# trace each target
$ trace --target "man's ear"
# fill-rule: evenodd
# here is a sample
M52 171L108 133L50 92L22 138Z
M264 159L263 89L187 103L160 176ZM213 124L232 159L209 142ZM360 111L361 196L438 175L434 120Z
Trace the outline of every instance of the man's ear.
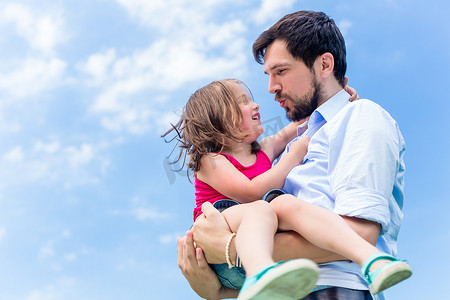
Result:
M334 58L332 54L328 52L326 52L319 57L320 67L320 74L322 78L325 78L331 76L329 75L333 75L334 67Z

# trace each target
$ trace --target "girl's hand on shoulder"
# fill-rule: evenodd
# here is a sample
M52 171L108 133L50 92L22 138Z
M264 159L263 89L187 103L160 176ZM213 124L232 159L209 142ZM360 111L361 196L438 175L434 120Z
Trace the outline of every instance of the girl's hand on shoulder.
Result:
M293 142L289 147L289 153L294 153L295 157L299 158L299 165L303 160L303 159L307 152L310 139L310 137L305 135L299 139Z
M345 78L345 85L344 90L350 95L350 99L348 99L352 102L356 100L359 100L359 97L355 89L347 85L348 81L348 77L346 75Z
M349 86L345 86L344 89L350 96L350 99L348 99L352 102L356 100L359 100L359 96L354 88L353 88Z
M304 133L308 128L308 122L310 117L308 117L304 119L297 123L297 134L300 135Z

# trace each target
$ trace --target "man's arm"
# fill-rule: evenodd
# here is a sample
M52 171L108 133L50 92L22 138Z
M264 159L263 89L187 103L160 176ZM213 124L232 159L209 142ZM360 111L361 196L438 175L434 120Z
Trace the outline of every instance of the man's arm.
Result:
M231 232L225 220L217 210L207 202L203 208L204 214L198 218L194 225L193 231L195 232L194 236L192 231L188 231L186 237L178 239L178 264L193 290L201 297L208 299L217 299L232 298L237 296L238 291L225 288L221 285L215 273L209 266L206 260L204 253L200 246L208 253L208 260L213 263L225 263L225 246ZM309 242L297 233L292 231L277 233L275 236L273 256L275 261L286 260L298 258L307 258L311 259L317 263L323 263L347 259L332 252L317 247ZM347 223L361 236L375 246L380 230L380 226L378 223L358 218L342 216ZM235 246L233 241L230 248L231 260L234 261L236 256ZM194 237L198 247L199 248L195 248L193 241Z
M211 263L225 263L225 246L228 238L231 232L225 220L215 208L211 205L206 204L203 208L205 217L200 216L194 224L194 239L198 247L202 248ZM277 261L298 258L308 258L318 263L322 263L347 259L332 252L320 248L314 245L295 232L282 232L275 235L274 252L274 260ZM367 220L352 217L342 216L347 223L361 236L375 246L380 232L380 224ZM230 249L231 260L235 259L236 252L234 245L234 241L232 241Z
M275 235L274 250L274 260L276 261L300 258L308 258L318 263L324 263L342 260L348 260L348 259L337 254L318 247L312 244L297 233L293 231L286 232L280 232ZM373 245L376 245L380 230L380 225L374 222L362 219L344 216L341 216L359 235Z
M188 231L185 236L177 239L178 266L188 281L192 289L201 297L207 299L218 299L233 298L237 297L238 291L226 288L222 286L215 273L208 264L201 248L195 248L193 241L193 235L192 231Z

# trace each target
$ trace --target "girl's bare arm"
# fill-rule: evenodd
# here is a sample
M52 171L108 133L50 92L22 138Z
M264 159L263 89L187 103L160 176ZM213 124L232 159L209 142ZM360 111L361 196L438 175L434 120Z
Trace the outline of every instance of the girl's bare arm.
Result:
M242 203L251 202L262 198L269 190L282 188L286 177L292 168L300 164L306 154L309 141L309 137L303 137L303 138L291 144L289 152L273 167L267 171L250 180L238 170L223 155L210 154L203 157L201 161L201 169L197 173L197 178L206 183L222 194L232 199Z
M307 119L297 122L292 122L272 136L268 136L261 140L260 143L262 149L268 156L272 161L280 155L290 141L305 131L307 127L306 123ZM299 124L301 126L299 129ZM297 131L300 130L300 132Z

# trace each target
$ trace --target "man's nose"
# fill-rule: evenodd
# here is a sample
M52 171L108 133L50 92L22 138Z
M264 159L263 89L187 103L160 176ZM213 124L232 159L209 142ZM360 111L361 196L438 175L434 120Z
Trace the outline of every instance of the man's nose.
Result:
M272 77L270 77L268 87L269 93L274 94L278 93L281 89L281 84Z

